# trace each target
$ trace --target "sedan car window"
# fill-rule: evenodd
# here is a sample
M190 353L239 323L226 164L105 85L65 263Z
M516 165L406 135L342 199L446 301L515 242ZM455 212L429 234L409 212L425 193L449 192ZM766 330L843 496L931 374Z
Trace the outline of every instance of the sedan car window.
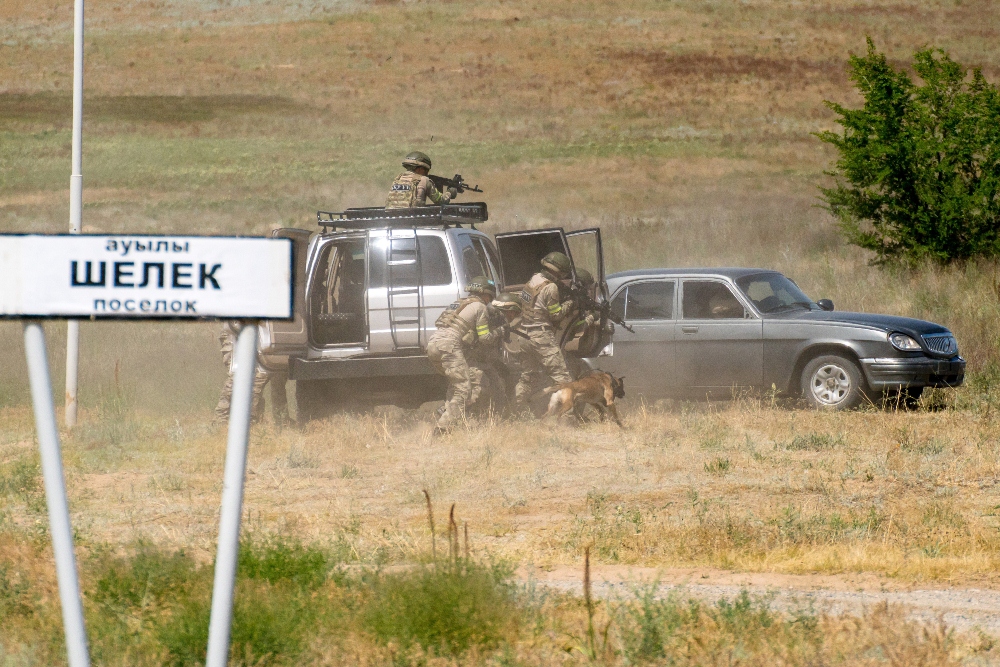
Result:
M745 310L743 306L726 285L721 282L686 280L683 286L683 319L741 319L745 317Z
M792 281L780 273L771 272L741 277L736 280L738 286L751 300L761 313L770 313L785 309L802 308L807 310L818 308Z
M673 309L675 285L674 281L653 281L630 284L627 289L625 309L625 320L666 320L673 319Z

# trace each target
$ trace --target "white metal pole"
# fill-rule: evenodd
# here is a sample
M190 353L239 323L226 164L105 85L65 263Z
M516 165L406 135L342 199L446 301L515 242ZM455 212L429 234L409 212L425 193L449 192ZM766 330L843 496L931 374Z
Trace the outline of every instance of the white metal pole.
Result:
M79 234L82 230L82 126L83 104L84 30L84 0L74 0L74 56L73 89L72 152L72 169L70 187L70 217L69 230L71 234ZM68 323L67 338L65 409L65 420L67 427L75 426L77 419L77 407L79 340L79 322L71 319Z
M25 348L40 452L46 498L68 654L69 667L89 667L89 659L81 596L75 560L68 503L64 480L59 438L55 417L53 396L43 329L38 322L27 322L24 327Z
M241 518L254 380L256 371L257 327L255 322L246 322L239 332L234 352L234 373L221 506L218 546L215 562L214 579L207 651L206 667L226 667L228 659Z

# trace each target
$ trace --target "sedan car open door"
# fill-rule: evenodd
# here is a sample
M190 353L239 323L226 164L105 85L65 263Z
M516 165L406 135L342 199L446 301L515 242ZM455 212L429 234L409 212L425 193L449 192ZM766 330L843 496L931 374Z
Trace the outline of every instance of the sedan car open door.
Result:
M562 252L572 259L567 236L561 228L544 229L497 234L495 238L500 261L503 278L504 289L510 291L520 290L541 268L541 259L551 252Z

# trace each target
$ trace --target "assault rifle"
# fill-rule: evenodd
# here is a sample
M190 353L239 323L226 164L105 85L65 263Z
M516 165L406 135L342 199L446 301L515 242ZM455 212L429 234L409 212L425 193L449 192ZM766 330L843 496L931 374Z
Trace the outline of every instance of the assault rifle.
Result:
M582 311L597 312L604 318L620 326L631 333L635 333L634 329L621 318L615 315L611 309L611 305L609 301L598 302L591 298L586 289L580 283L573 283L568 288L572 297Z
M462 175L457 174L451 179L444 177L431 174L428 177L438 189L443 191L448 188L455 188L459 194L468 191L481 193L483 192L478 185L472 186L468 185L463 179Z

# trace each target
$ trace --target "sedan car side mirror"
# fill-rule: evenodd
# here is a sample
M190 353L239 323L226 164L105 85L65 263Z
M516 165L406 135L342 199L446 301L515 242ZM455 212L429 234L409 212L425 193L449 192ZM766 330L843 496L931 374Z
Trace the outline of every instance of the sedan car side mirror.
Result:
M829 299L819 299L816 303L822 310L827 312L834 311L834 303Z

